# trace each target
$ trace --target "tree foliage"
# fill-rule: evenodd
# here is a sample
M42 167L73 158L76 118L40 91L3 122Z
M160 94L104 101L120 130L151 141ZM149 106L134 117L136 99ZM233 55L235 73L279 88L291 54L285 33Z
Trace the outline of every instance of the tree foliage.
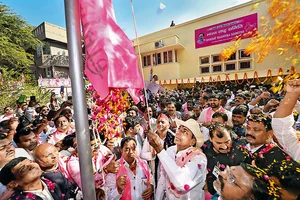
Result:
M45 104L49 102L52 90L46 90L27 80L30 80L30 75L18 76L18 77L14 74L13 70L10 70L2 69L2 73L0 75L0 113L2 113L2 110L5 106L9 106L16 107L16 102L19 98L21 94L27 97L34 96L36 96L37 101L43 105L47 105Z
M260 16L262 30L258 32L258 33L245 48L245 51L247 54L256 53L258 57L257 62L262 62L266 56L267 56L271 53L278 53L278 55L288 55L285 60L291 60L293 65L300 63L300 54L299 56L300 48L300 5L298 0L268 0L269 5L268 12L267 16ZM240 46L242 42L238 37L236 42L227 48L223 49L222 56L224 59L228 59ZM256 9L259 5L259 3L255 3L252 10Z
M33 27L28 24L22 17L13 12L12 12L10 8L0 3L0 65L1 69L9 69L14 71L13 75L17 76L22 73L30 73L30 65L34 64L33 60L33 56L32 52L35 50L37 45L41 43L32 33Z
M9 7L0 3L0 114L2 108L9 105L15 107L16 105L16 101L21 94L27 96L36 96L36 99L42 103L49 102L51 91L44 91L37 86L37 81L33 75L30 67L34 64L33 59L33 53L37 45L42 44L32 33L33 27L28 24L22 17L11 11Z

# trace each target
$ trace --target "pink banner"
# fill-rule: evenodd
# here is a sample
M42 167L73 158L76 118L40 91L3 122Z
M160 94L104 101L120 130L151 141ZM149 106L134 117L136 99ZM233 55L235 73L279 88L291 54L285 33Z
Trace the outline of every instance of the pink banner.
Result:
M242 39L249 38L253 36L256 32L258 25L258 16L257 13L253 14L238 18L228 21L195 30L195 49L214 45L229 42L233 40L238 36Z

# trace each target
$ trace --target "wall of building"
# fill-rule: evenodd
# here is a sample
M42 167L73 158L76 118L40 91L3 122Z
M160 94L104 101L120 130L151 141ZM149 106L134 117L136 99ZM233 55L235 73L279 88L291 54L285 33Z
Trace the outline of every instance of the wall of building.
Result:
M53 55L64 55L68 56L68 52L67 45L62 43L57 43L51 42L50 45L50 54Z
M198 80L204 78L205 82L209 82L210 78L216 80L219 75L221 80L225 80L226 75L232 80L234 80L237 73L238 78L241 80L246 72L249 79L254 76L254 72L257 72L259 77L265 77L270 69L273 75L278 75L278 68L283 68L283 72L286 73L291 67L291 63L285 61L285 57L281 57L276 54L269 55L262 63L256 63L257 57L251 54L251 58L243 59L251 64L251 68L242 70L238 70L238 64L244 60L238 58L234 61L237 65L235 71L225 71L225 62L219 62L218 64L222 65L222 72L212 72L212 66L210 66L210 73L200 73L200 58L204 56L208 56L220 54L223 48L228 47L230 43L226 43L195 49L195 30L237 18L256 13L258 14L258 31L262 30L260 17L267 15L268 6L265 0L255 0L250 2L222 11L181 24L171 27L140 37L139 40L141 52L141 57L143 62L143 56L152 54L161 51L176 49L177 57L178 62L174 62L160 65L142 67L146 81L149 78L150 68L153 67L153 73L158 75L159 79L170 85L176 83L176 79L179 80L184 79L185 83L189 77L191 81L195 78ZM155 48L155 42L159 41L162 40L166 44L161 48ZM240 49L243 50L245 46L249 43L251 39L243 39ZM253 5L259 1L259 6L254 10L252 12ZM168 41L170 38L179 40L170 42ZM134 39L135 47L137 51L137 43Z

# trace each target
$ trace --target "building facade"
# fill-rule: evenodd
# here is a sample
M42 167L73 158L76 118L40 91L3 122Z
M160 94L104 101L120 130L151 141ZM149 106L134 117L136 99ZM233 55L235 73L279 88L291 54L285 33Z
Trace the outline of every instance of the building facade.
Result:
M261 17L267 15L268 6L266 0L254 0L249 2L181 24L174 26L143 36L139 38L139 49L135 38L134 43L138 56L139 52L145 79L149 77L151 67L153 70L153 74L158 75L160 84L167 88L176 88L179 84L194 83L197 81L214 84L218 83L223 84L230 81L234 81L253 83L253 78L263 81L265 77L287 74L291 68L291 63L287 63L285 57L281 57L276 54L270 55L261 63L256 63L257 57L254 55L246 55L244 51L245 46L250 42L253 35L246 35L254 30L258 30L258 34L262 29L261 24ZM242 35L242 43L239 50L226 61L219 58L222 50L232 44L232 40L238 35ZM252 7L259 2L259 6L255 9Z
M34 58L35 64L35 73L36 77L51 78L67 78L69 74L69 65L67 45L67 36L66 29L49 23L47 22L43 22L37 27L33 31L33 35L37 38L43 42L43 45L37 47L37 50Z

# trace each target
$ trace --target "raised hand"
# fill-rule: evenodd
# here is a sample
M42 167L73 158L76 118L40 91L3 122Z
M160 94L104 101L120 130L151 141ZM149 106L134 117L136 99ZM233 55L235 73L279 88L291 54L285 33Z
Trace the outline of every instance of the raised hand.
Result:
M117 189L120 195L121 194L122 194L123 191L126 183L126 175L122 175L117 178L117 183L116 181L117 185Z
M147 184L147 186L146 190L143 191L142 196L143 199L147 199L150 198L153 192L153 185L152 185L149 183L146 184L145 182L146 186Z
M270 98L270 93L268 92L264 92L259 96L264 99L266 98Z
M286 85L286 90L288 93L292 93L299 96L300 94L300 79L295 79L293 80L289 80Z
M150 130L148 134L148 140L150 145L154 148L157 153L160 153L163 149L163 147L160 140L159 136L152 131Z

